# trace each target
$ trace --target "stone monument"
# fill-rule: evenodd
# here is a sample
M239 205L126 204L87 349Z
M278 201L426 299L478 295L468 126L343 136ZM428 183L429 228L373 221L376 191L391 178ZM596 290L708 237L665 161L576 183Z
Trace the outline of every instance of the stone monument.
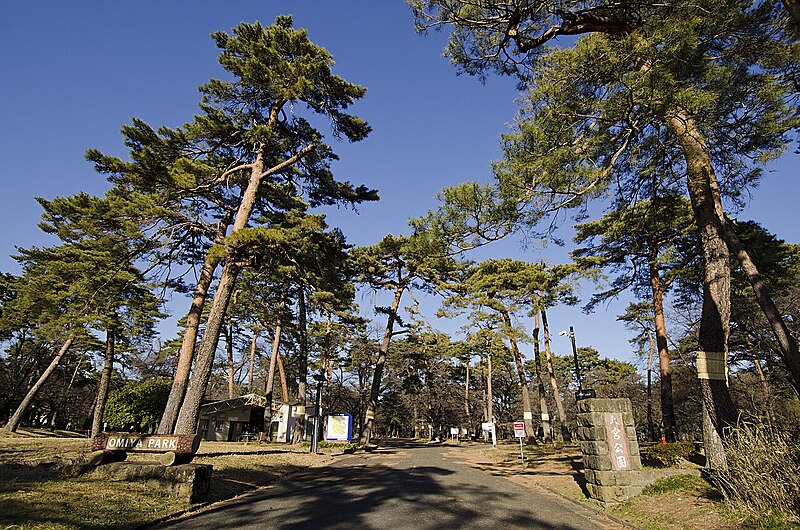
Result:
M578 417L578 435L584 460L584 475L590 496L604 503L620 502L639 494L650 480L640 472L642 468L631 403L628 399L592 398L577 401Z

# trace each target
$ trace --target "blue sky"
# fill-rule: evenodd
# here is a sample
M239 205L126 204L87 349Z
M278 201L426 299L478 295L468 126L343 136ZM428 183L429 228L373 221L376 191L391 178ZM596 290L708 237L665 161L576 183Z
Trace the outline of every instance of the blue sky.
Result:
M51 243L36 227L41 212L34 198L73 194L81 190L102 194L106 183L82 157L88 147L124 157L119 128L136 116L153 125L177 126L192 119L199 97L195 87L222 73L216 61L217 51L209 35L216 30L230 31L239 21L270 23L277 14L293 14L295 26L308 28L311 40L327 48L336 59L335 73L368 88L367 96L352 109L371 124L374 132L363 143L333 143L342 160L333 167L337 177L380 189L382 201L359 207L359 215L343 210L329 212L331 224L341 227L353 245L373 244L387 233L407 233L407 220L435 206L434 194L443 187L467 180L490 180L489 163L500 156L499 136L514 117L516 92L512 79L490 78L484 86L476 79L459 75L441 56L444 34L416 35L410 11L401 0L198 1L162 2L5 2L0 9L3 30L0 34L0 152L0 176L4 192L0 197L0 270L17 272L16 263L9 258L16 248ZM800 228L795 220L798 156L790 153L772 166L761 187L753 191L750 205L739 217L757 220L786 241L800 242ZM614 319L626 305L620 302L587 316L577 308L557 308L549 315L554 332L575 325L578 346L593 345L605 356L631 360L628 332ZM511 240L484 250L480 255L565 261L567 250L551 246L524 250ZM554 346L565 354L570 344L556 336ZM456 331L459 323L437 323L445 331ZM179 314L189 302L173 301L172 308ZM586 299L592 287L583 286ZM435 311L435 301L424 304ZM367 296L361 300L366 307L371 299Z

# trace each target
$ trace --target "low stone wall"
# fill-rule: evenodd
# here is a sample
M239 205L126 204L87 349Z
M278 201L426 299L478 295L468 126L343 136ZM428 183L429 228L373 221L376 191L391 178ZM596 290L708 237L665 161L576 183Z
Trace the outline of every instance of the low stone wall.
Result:
M152 462L115 462L99 466L95 469L94 474L104 478L117 481L144 482L148 487L159 488L169 493L183 498L192 503L204 502L210 492L213 466L206 464L185 464L174 466L166 466Z

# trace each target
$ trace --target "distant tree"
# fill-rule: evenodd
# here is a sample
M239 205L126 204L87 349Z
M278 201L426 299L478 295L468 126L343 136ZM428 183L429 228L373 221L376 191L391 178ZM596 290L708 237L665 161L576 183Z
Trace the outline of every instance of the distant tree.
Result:
M376 308L387 316L387 321L374 370L361 439L361 444L368 444L374 433L374 422L381 390L381 382L392 337L395 333L394 328L396 323L402 323L399 314L401 298L405 292L415 290L432 291L458 269L458 263L446 253L446 244L432 236L429 232L419 231L410 236L397 236L387 235L378 243L372 246L355 248L351 253L356 273L356 281L376 290L387 290L392 293L392 300L389 307Z
M683 275L693 273L699 260L694 222L689 201L681 196L670 195L637 202L632 206L619 208L604 215L601 219L577 225L575 241L587 245L573 251L572 255L584 266L604 268L617 273L608 290L594 295L588 306L592 308L602 301L616 296L624 290L630 289L640 297L650 295L653 307L653 319L659 359L662 415L666 440L671 443L676 440L675 433L670 370L670 358L664 310L664 298L673 283Z

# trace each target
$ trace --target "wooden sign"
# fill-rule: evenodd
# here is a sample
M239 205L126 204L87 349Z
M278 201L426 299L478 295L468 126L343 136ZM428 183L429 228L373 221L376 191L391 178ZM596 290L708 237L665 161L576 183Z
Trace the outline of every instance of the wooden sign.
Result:
M125 459L128 452L164 453L158 460L163 464L168 466L191 462L199 447L200 443L200 436L195 434L183 435L143 435L127 433L112 432L102 434L92 439L92 448L96 455L92 460L96 465Z
M604 419L607 435L607 440L609 448L609 454L611 461L611 470L618 471L631 470L631 459L627 436L622 413L610 412L604 412Z

